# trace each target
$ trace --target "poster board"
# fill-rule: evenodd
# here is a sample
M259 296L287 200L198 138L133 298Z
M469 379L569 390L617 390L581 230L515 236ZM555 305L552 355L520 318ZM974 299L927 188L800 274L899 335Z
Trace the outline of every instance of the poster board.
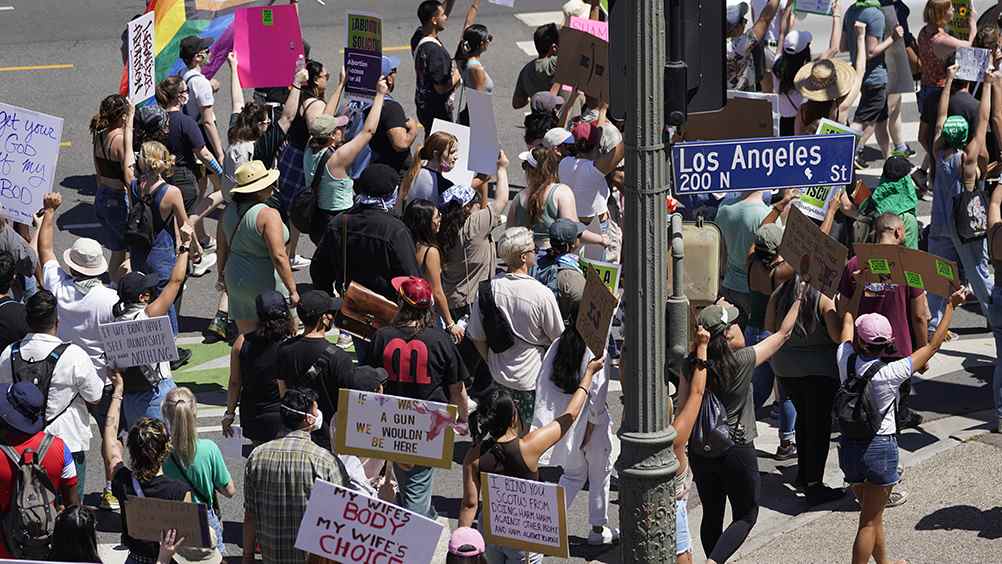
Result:
M378 82L382 72L382 22L378 15L368 13L348 12L345 16L345 34L344 67L346 71L346 79L345 90L351 98L371 98L375 95Z
M475 175L474 171L469 169L470 146L470 128L459 124L435 118L433 122L431 133L442 131L452 134L457 138L457 159L453 169L442 175L455 184L470 186ZM496 155L495 157L495 172L496 170Z
M606 286L600 278L595 270L586 271L586 283L581 302L576 324L576 328L589 348L596 357L603 357L613 316L618 306L618 300Z
M514 0L488 0L492 4L514 8Z
M954 14L953 18L947 27L947 32L954 37L965 41L970 39L970 18L971 0L951 0Z
M833 4L832 0L796 0L795 5L795 11L805 13L817 14L821 15L830 16L832 15Z
M444 526L435 521L397 506L318 479L313 485L307 507L299 527L295 543L296 548L332 561L347 563L386 563L429 564L433 560Z
M104 349L109 365L120 369L163 362L168 362L179 359L170 320L166 315L147 319L123 321L98 325Z
M129 535L135 539L148 541L159 542L163 529L177 529L177 538L184 538L183 546L202 548L215 548L211 543L210 531L208 523L206 505L199 503L192 503L144 497L128 496L124 508Z
M234 50L238 61L237 69L241 85L245 88L287 87L292 81L295 74L296 61L305 54L297 9L293 4L269 7L255 7L239 9L235 12L234 29Z
M154 96L156 86L154 40L154 12L149 12L133 20L128 23L128 57L129 99L134 105L138 105L142 102Z
M567 531L564 489L556 484L521 479L482 472L480 481L482 498L482 534L487 543L538 553L559 558L569 558L569 544Z
M960 287L958 266L956 262L920 251L894 245L859 244L854 246L866 282L903 285L924 290L946 298Z
M492 176L496 174L499 154L499 148L497 126L493 106L493 95L465 87L463 94L466 100L469 112L471 145L470 143L468 168L475 172Z
M608 42L584 31L565 27L560 30L560 48L561 56L558 60L558 65L554 81L566 85L574 86L588 95L598 98L604 102L609 102Z
M602 282L614 295L618 295L620 284L621 265L614 263L593 259L583 257L579 257L579 261L582 271L586 273L593 270Z
M805 188L798 199L794 201L794 206L810 218L819 221L823 220L832 201L838 192L839 186L818 186ZM822 118L815 133L819 135L836 134L852 134L858 137L861 133L843 124L828 119Z
M835 297L848 256L848 250L834 239L824 233L802 213L796 208L790 208L779 252L783 259L795 269L801 276L809 275L810 284L828 297Z
M682 130L682 141L705 141L746 138L774 137L778 135L779 112L777 95L729 90L727 104L720 111L691 114Z
M0 215L20 223L31 225L35 213L42 208L43 194L52 191L59 153L63 123L61 118L0 102L0 137L4 141L0 146Z
M410 464L443 468L451 468L455 439L455 431L452 424L457 418L458 408L453 405L341 388L339 392L335 446L337 452ZM410 358L410 351L400 350L401 363ZM405 373L411 372L402 368Z
M609 40L609 35L608 22L583 18L576 16L571 16L569 22L569 28L583 31L601 39L607 43Z
M961 47L956 50L956 62L959 66L956 76L957 79L973 82L983 82L989 63L989 49L966 47Z

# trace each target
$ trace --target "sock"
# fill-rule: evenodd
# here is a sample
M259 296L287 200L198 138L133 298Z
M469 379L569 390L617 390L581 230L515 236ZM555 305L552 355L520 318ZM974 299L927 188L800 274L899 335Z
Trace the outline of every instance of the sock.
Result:
M904 152L908 151L908 147L907 144L901 144L895 146L895 150L898 151Z

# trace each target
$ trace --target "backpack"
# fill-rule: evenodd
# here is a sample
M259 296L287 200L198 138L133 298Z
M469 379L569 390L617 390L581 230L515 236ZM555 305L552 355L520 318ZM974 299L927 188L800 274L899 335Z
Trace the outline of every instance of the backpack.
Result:
M38 450L28 448L19 456L13 448L7 445L0 446L13 466L13 485L9 510L3 517L1 527L7 545L14 558L36 560L47 560L51 551L51 543L57 513L56 509L57 495L54 487L42 464L45 456L54 439L53 435L45 433Z
M988 201L985 191L978 189L973 190L965 190L955 196L953 203L954 221L957 235L963 243L967 243L986 238L988 224L987 217Z
M882 414L874 408L869 384L872 379L885 364L879 360L873 363L867 371L861 377L856 374L856 362L857 356L854 352L848 358L846 379L836 392L833 404L833 411L842 435L849 439L858 440L870 440L877 434L884 418L893 406L893 402Z
M293 198L288 211L290 221L302 233L309 234L313 232L314 219L319 210L317 196L323 173L327 162L334 151L327 149L321 157L315 170L311 185L308 189L302 190Z
M491 281L487 279L478 285L478 303L485 333L491 351L497 354L503 353L514 345L515 336L507 320L502 314L495 301Z
M716 395L711 390L707 389L702 401L697 419L693 428L689 442L690 453L707 458L719 458L735 444L731 427L728 422L726 408Z
M148 250L152 248L155 236L155 228L151 198L148 196L131 199L126 221L126 226L124 238L128 247L140 250Z
M10 358L13 383L25 381L30 382L39 388L43 396L42 414L46 413L50 387L56 366L60 357L68 347L70 343L62 343L53 349L45 358L35 361L24 360L20 353L21 341L16 341L11 345L12 349ZM45 421L46 426L57 419L73 404L77 396L74 396L63 410L50 420Z

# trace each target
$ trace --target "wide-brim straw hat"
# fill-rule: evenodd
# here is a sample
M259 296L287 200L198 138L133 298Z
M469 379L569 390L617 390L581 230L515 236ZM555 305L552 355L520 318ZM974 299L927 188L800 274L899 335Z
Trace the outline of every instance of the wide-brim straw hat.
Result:
M795 77L795 86L805 100L823 102L835 100L847 95L851 91L855 77L855 70L848 64L840 60L828 59L822 59L805 65L798 71Z
M271 170L267 169L262 161L255 160L240 165L235 172L236 185L229 191L232 193L244 194L255 193L265 189L273 185L279 178L280 174L278 170Z

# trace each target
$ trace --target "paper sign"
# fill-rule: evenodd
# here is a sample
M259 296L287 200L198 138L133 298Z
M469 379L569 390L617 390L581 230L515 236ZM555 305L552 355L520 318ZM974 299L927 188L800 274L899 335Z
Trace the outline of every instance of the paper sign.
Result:
M562 84L575 86L588 95L598 98L605 102L609 100L608 42L584 31L568 28L562 28L559 41L561 52L554 81Z
M826 118L820 118L816 134L820 135L837 134L853 134L857 136L861 136L861 132L846 125Z
M339 392L335 441L337 453L389 460L403 463L446 468L451 468L455 436L452 423L456 421L458 410L456 406L440 403L341 388ZM401 363L410 362L413 350L400 350ZM411 372L402 368L402 372Z
M16 222L31 225L34 214L42 208L42 200L45 193L52 191L58 158L63 124L63 119L7 104L0 103L0 214Z
M98 325L104 349L109 365L119 369L171 361L179 359L170 320L166 315L153 318L115 322Z
M848 250L834 239L827 235L796 208L790 208L779 253L801 276L809 275L809 283L828 297L835 297L839 284L848 256Z
M861 268L865 268L864 281L871 283L906 285L913 288L921 289L946 298L960 287L957 265L955 262L924 252L894 245L858 244L854 246Z
M606 286L600 278L595 270L586 271L586 284L583 293L576 324L576 328L589 348L596 357L603 357L611 325L612 319L618 305L618 300Z
M134 104L138 104L154 96L156 84L155 74L154 29L154 12L151 11L140 17L128 22L128 56L129 98Z
M129 536L139 540L160 542L162 530L173 528L177 530L177 538L184 538L183 546L202 548L216 548L211 544L206 505L199 503L192 503L145 497L128 496L124 509Z
M607 43L609 39L608 22L588 19L575 16L571 16L569 23L569 28L583 31L601 39Z
M242 432L242 427L234 425L230 427L233 436L227 437L224 436L216 441L224 458L243 458L244 438Z
M579 257L579 263L583 272L594 271L603 284L615 295L619 292L621 265L609 262L581 257Z
M234 29L234 48L238 63L238 72L241 84L245 88L287 87L292 82L295 72L297 59L304 55L304 50L297 9L294 5L283 5L265 8L257 7L238 9L235 14Z
M475 172L491 175L496 174L499 151L497 128L491 94L466 88L464 94L469 112L471 144L469 150L469 169Z
M432 562L444 526L430 519L397 506L318 479L313 485L307 507L300 524L295 544L295 548L332 561L344 563L427 564Z
M498 5L509 7L514 7L514 0L489 0L489 2L493 4Z
M475 175L474 171L469 169L470 145L470 128L459 124L439 119L434 119L432 126L431 134L441 131L454 135L457 139L457 160L452 170L442 175L455 184L470 185ZM495 172L497 155L495 157Z
M988 49L979 48L961 47L956 50L956 62L959 66L956 76L957 79L973 82L979 82L983 81L989 64L989 53Z
M971 0L951 0L954 14L952 20L947 27L947 31L954 37L966 41L970 39L970 18Z
M487 543L562 558L569 558L569 545L567 532L564 490L558 484L540 482L481 472L483 536Z
M372 14L356 13L345 13L345 36L344 67L346 71L346 81L345 89L349 96L357 98L371 98L375 95L382 67L382 29L380 17Z
M838 186L818 186L805 188L798 199L794 201L794 206L809 217L819 221L823 220L831 203L838 191ZM860 132L842 124L822 117L816 131L818 135L850 133L859 136Z
M806 13L811 13L832 16L832 0L796 0L795 5L795 11Z

